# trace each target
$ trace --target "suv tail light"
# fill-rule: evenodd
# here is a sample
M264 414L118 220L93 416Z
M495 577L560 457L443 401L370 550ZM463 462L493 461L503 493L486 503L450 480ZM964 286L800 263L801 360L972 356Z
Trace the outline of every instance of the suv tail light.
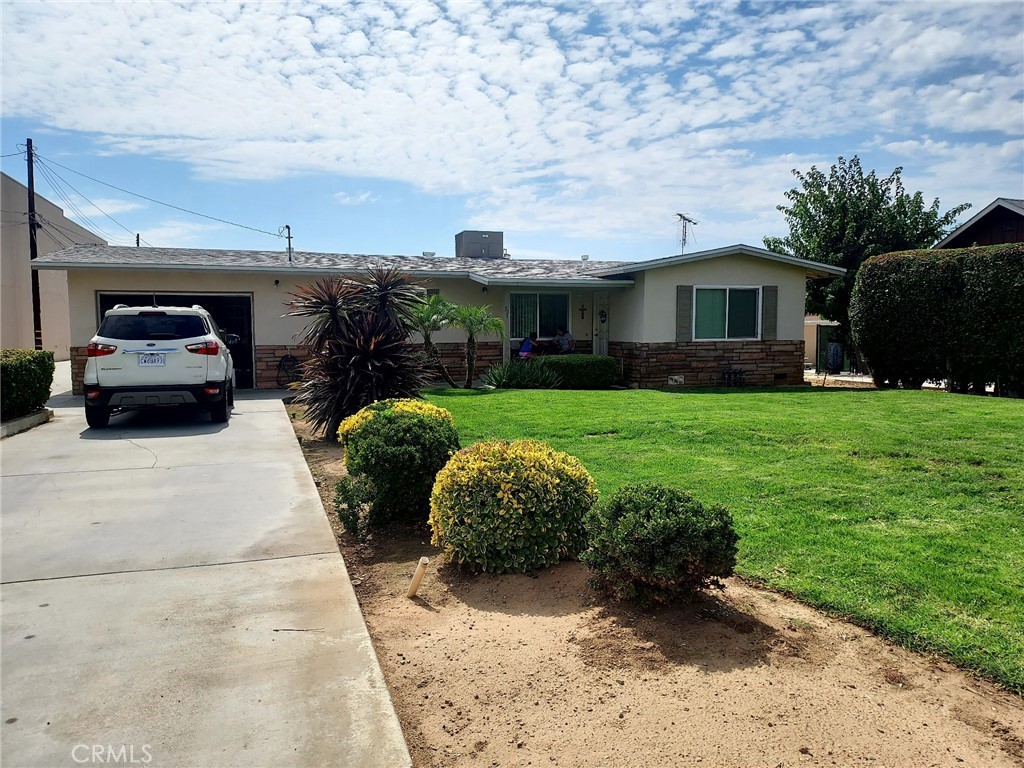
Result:
M87 345L87 357L100 357L113 354L118 348L114 345L92 342Z
M202 355L218 355L220 347L218 342L214 341L206 341L202 342L186 345L185 349L189 352Z

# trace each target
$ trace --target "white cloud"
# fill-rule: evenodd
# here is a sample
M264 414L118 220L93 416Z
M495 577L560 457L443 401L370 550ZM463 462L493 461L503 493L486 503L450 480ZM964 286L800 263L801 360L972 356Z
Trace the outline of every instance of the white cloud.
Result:
M365 191L357 194L351 194L340 192L335 194L334 199L338 204L346 206L354 206L376 202L377 198L369 191Z
M202 237L209 233L223 229L222 225L198 223L177 219L167 219L154 226L144 228L140 234L143 243L155 247L191 247L202 244Z
M431 194L466 194L475 221L532 231L623 237L639 232L661 235L664 219L677 209L705 209L702 229L761 226L793 182L788 170L813 162L827 163L869 144L885 162L914 161L935 195L964 188L939 170L955 171L964 146L991 175L989 184L1002 183L1022 164L1015 142L1024 133L1022 95L1024 12L1018 3L876 3L760 4L751 9L724 2L665 3L630 0L557 9L545 4L429 3L284 4L6 4L3 29L4 115L32 117L58 129L94 133L105 150L186 161L202 179L266 180L305 173L403 181ZM375 201L366 193L338 193L338 204L355 205ZM935 151L917 145L928 135ZM179 230L172 239L199 235Z

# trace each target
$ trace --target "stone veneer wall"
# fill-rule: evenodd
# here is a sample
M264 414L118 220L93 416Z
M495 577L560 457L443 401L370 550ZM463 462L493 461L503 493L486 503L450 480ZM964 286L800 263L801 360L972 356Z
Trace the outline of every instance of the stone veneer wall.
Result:
M464 381L466 372L465 357L465 342L446 342L437 344L442 361L455 381L460 384ZM494 341L477 342L476 375L480 376L493 364L501 362L503 358L502 343ZM441 381L439 373L436 378Z
M270 389L279 388L278 379L278 367L282 358L286 355L296 356L300 361L305 361L309 356L307 350L300 346L268 345L257 345L255 349L255 367L254 376L257 389ZM465 342L453 342L438 344L443 360L455 381L461 384L465 376ZM502 342L489 341L477 343L477 375L482 374L491 365L502 361ZM83 383L86 358L86 347L72 347L71 352L71 360L73 391L77 396L83 394ZM577 352L589 353L591 349L591 341L577 341Z
M300 363L308 359L309 355L308 349L304 346L284 345L255 345L254 374L255 388L260 390L282 388L288 386L288 378L286 373L279 370L280 363L284 357L289 355L298 359ZM295 381L299 377L296 372Z
M87 359L87 347L72 347L70 349L71 374L73 395L84 395L84 390L83 385L85 368Z
M667 387L669 376L682 376L685 386L724 386L724 372L728 369L744 370L746 386L803 385L803 369L804 341L781 341L734 341L666 343L609 342L609 354L620 361L624 380L627 385L643 388Z

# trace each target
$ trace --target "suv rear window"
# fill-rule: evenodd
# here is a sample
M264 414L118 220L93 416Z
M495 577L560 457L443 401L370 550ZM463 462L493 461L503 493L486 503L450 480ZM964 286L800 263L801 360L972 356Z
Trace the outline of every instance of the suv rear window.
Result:
M108 338L124 340L172 340L192 338L206 335L208 332L201 317L188 315L145 314L147 315L114 315L105 317L96 335Z

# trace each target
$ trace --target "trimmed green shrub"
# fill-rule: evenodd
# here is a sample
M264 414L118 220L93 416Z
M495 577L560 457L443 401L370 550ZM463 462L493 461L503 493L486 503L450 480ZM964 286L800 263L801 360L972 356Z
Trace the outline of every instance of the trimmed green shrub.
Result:
M482 378L484 384L499 389L557 389L561 383L561 377L552 369L538 364L534 361L509 360L505 362L494 364L487 370Z
M736 561L738 539L730 512L722 506L705 506L683 490L652 484L623 486L594 510L587 520L590 546L579 558L593 571L592 583L621 599L666 603L699 590L723 587L719 579L732 574Z
M585 544L584 518L598 498L596 483L578 460L537 440L479 442L456 453L438 475L431 497L430 523L433 533L432 543L448 551L454 561L473 570L502 573L534 571L575 557Z
M0 419L5 420L18 418L42 409L49 398L55 369L54 355L52 351L21 349L2 349L0 353Z
M587 389L608 389L618 377L618 361L614 358L600 355L568 354L569 355L547 356L537 358L534 363L555 372L562 380L559 388L568 390Z
M984 392L986 383L995 383L997 395L1024 396L1024 244L1014 243L978 248L900 252L878 256L866 261L858 273L850 308L851 325L854 339L878 385L901 383L905 387L919 387L924 380L948 380L953 390Z
M437 473L459 448L458 436L449 412L424 401L407 399L391 399L373 403L342 422L337 433L344 448L344 460L350 478L340 482L336 489L335 508L347 530L362 537L368 527L383 525L392 521L426 521L429 511L430 495Z

